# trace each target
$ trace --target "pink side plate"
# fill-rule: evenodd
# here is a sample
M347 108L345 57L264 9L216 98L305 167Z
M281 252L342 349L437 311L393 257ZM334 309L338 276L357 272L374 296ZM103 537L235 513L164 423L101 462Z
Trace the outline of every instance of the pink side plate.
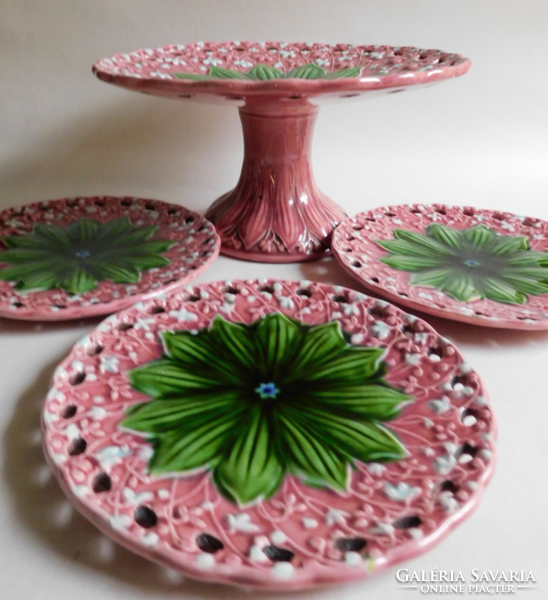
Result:
M432 49L370 45L233 41L170 45L154 49L143 49L100 60L93 67L94 74L103 81L145 94L188 101L222 102L239 108L244 137L244 160L239 182L233 190L220 197L205 214L215 225L222 239L222 253L236 258L267 262L295 262L320 258L330 252L331 235L334 228L346 216L343 210L319 190L314 180L311 163L311 144L319 103L335 100L345 101L361 96L367 98L386 93L392 94L428 86L465 74L472 63L461 55Z
M437 204L383 206L361 213L340 224L333 236L333 254L342 267L367 288L399 304L436 316L480 326L524 330L548 330L548 222L535 218L520 216L507 212ZM401 231L418 234L422 240L439 242L432 233L439 225L472 241L465 241L465 247L450 251L454 277L463 277L462 265L455 265L458 260L470 267L466 274L475 290L470 293L451 285L450 278L443 280L443 273L437 282L434 276L426 286L412 280L438 268L420 268L402 263L402 256L380 245L386 242L390 245L400 236L396 244L413 238ZM403 249L405 260L418 255L416 246L410 250ZM454 241L448 240L442 250L447 250ZM432 254L422 254L423 259L431 260ZM474 231L483 237L473 241ZM403 265L407 270L393 267ZM439 228L441 238L445 235Z
M176 290L193 279L211 265L219 254L220 240L212 224L202 216L181 206L158 201L131 197L96 196L61 199L41 202L3 210L0 216L0 317L29 320L64 320L113 313L138 301ZM66 250L69 237L74 260L82 261L83 268L91 273L88 285L78 291L78 282L71 287L65 281L64 286L44 279L36 284L41 287L24 286L17 274L8 278L7 274L24 264L28 274L40 275L50 267L56 270L61 261L67 261L67 270L75 268ZM131 260L137 261L130 278L124 277L117 268L131 266ZM84 265L98 257L102 271L95 272ZM44 246L44 238L36 238L37 226L42 235L51 236L51 245ZM106 225L119 222L118 230L106 230ZM77 222L84 224L81 231L69 230ZM111 257L119 244L114 264ZM49 263L36 263L46 258L50 259ZM151 252L145 263L142 255ZM31 255L21 254L30 248ZM60 232L63 239L54 237ZM19 254L14 257L14 247ZM130 242L133 235L137 241Z
M345 288L306 281L248 280L189 286L182 292L144 301L110 317L76 345L56 369L41 417L46 458L70 501L105 534L136 553L200 580L271 590L295 590L365 578L403 560L417 556L434 546L475 508L494 470L496 425L482 381L456 348L425 322L388 303ZM277 323L278 328L265 343L278 355L287 331L320 332L325 323L347 357L372 352L383 356L379 374L392 392L407 395L394 418L382 423L370 422L377 432L390 432L405 451L396 461L349 461L345 488L338 491L327 485L309 484L299 469L287 471L269 499L255 495L242 503L228 497L226 488L219 487L223 476L237 480L242 472L226 467L221 477L218 460L188 472L153 474L153 459L158 467L159 440L133 430L126 418L159 402L136 389L134 371L171 353L168 338L208 344L216 327L231 344L236 334L244 341L266 323ZM252 410L284 411L284 377L291 377L291 370L267 382L257 379L245 393ZM237 371L250 356L238 342L233 353L213 351L209 376L220 364L232 364ZM323 368L337 378L322 359L328 341L306 355L321 367L303 371L311 382ZM149 380L153 386L173 385L173 370ZM183 407L193 399L178 395L169 406ZM175 421L154 421L158 436ZM243 470L254 461L244 453L238 457ZM246 486L263 477L259 468ZM300 383L304 398L313 387ZM256 367L258 373L264 360L258 351ZM296 446L302 450L315 444L311 441ZM200 375L199 366L184 377ZM349 391L339 382L341 397ZM262 441L258 435L250 452ZM320 394L331 388L313 388ZM215 388L223 395L229 388ZM222 452L231 452L229 443Z

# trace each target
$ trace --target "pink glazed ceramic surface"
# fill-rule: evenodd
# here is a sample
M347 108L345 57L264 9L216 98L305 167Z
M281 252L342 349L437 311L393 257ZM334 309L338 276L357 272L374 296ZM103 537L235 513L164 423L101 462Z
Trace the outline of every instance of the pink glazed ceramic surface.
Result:
M195 44L173 45L121 54L97 62L92 69L101 80L138 92L182 100L219 101L239 107L244 137L244 160L240 179L235 189L218 199L205 215L214 223L222 238L222 253L238 258L268 262L293 262L320 258L329 253L332 230L347 215L318 189L313 178L310 156L313 130L320 102L402 92L423 84L429 85L464 74L470 68L470 60L456 54L410 47L334 44L228 42L222 43L200 42Z
M42 414L45 456L72 503L107 535L139 554L198 579L247 587L280 590L307 588L363 578L430 549L475 508L494 469L495 422L481 379L455 347L424 322L383 301L343 288L305 281L255 280L213 283L192 287L160 299L147 300L107 319L77 345L55 371Z
M527 330L548 330L548 223L539 219L520 216L505 212L434 204L430 205L404 205L384 207L361 213L341 224L334 234L333 251L336 258L345 269L366 287L400 304L437 316L483 326Z
M0 317L33 320L63 320L111 313L126 307L139 300L172 291L187 283L212 264L219 252L220 241L212 224L200 215L180 206L157 201L126 197L97 196L46 201L7 209L0 213Z

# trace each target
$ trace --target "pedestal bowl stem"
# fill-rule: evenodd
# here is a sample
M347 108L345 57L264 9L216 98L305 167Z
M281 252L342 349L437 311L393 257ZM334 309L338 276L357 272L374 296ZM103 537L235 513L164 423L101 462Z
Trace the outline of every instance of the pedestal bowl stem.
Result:
M317 259L329 254L332 231L340 221L346 217L344 211L318 189L313 176L311 164L311 144L318 108L303 98L290 98L276 99L255 97L248 99L240 111L244 140L244 161L239 181L235 189L222 196L211 206L206 215L215 225L222 239L222 253L236 258L264 262L295 262Z

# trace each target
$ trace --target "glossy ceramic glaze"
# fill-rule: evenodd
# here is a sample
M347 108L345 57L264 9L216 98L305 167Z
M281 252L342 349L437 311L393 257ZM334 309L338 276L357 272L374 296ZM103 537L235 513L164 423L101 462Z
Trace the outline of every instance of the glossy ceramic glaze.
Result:
M301 589L368 577L392 564L424 552L443 537L475 507L493 471L495 426L482 381L453 345L424 322L387 303L344 288L309 282L257 280L210 283L140 303L107 319L77 345L55 371L43 411L42 424L46 457L70 501L106 534L137 553L198 579L270 590Z
M315 259L328 254L332 229L347 216L334 202L320 192L314 180L310 157L313 129L318 109L305 100L297 104L279 106L279 102L248 102L240 111L245 144L243 169L237 187L217 200L205 214L215 225L222 238L222 252L227 255L257 261L280 262Z
M333 250L336 258L344 268L365 286L386 297L399 303L433 315L483 326L515 329L548 330L548 223L539 219L515 215L506 212L440 205L401 205L380 208L362 213L342 223L334 233Z
M245 142L244 163L239 183L235 189L217 200L206 215L216 226L222 239L222 252L233 257L268 262L292 262L320 258L330 252L331 232L344 216L344 211L321 193L315 184L310 163L310 149L314 122L320 101L402 92L419 84L431 84L466 73L471 62L458 54L408 47L303 44L235 42L217 43L205 42L185 45L171 45L155 49L146 49L101 60L94 65L94 72L100 79L135 91L170 98L203 101L222 101L239 107Z
M34 320L63 320L111 313L126 307L141 299L156 296L174 290L187 283L208 267L218 255L220 242L212 224L200 215L180 206L157 201L125 197L97 196L46 201L7 209L0 213L0 317Z

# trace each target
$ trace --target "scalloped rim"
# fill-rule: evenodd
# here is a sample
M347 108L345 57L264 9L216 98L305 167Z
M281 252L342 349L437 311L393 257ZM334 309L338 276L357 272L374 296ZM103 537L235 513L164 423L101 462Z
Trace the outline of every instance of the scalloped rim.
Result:
M171 283L146 292L109 301L85 306L74 304L56 312L51 310L51 305L46 305L35 308L24 307L15 309L11 308L8 302L0 300L0 317L15 320L38 321L63 321L75 319L107 315L128 307L137 302L153 298L159 295L178 291L210 267L219 255L221 243L220 237L211 223L203 216L180 205L151 199L135 198L139 201L165 207L174 207L187 211L186 219L190 216L210 225L214 233L215 244L211 248L211 256L207 257L198 268L189 271L183 276ZM4 218L11 211L21 211L29 207L34 209L42 207L44 203L66 202L70 198L61 198L52 200L40 201L29 204L7 208L0 212L0 219ZM127 197L103 195L99 196L77 196L76 198L86 200L94 200L104 198L122 200ZM46 290L46 292L54 292L57 290ZM4 228L0 225L0 231Z
M389 290L381 283L370 281L374 273L372 266L367 278L354 269L346 260L354 256L354 252L348 253L343 251L342 246L350 244L343 237L358 219L363 220L377 212L387 211L409 210L428 207L434 211L438 208L453 209L463 209L472 208L476 214L490 215L501 214L501 211L471 207L464 207L440 204L431 204L395 205L380 207L359 213L342 222L334 231L332 245L332 253L341 267L357 281L367 289L399 305L427 314L446 319L483 327L530 331L543 331L548 330L548 318L532 322L516 317L511 318L495 316L467 315L448 308L440 308L427 300L409 299ZM517 308L523 309L526 305L508 305L487 300L490 304L496 308L510 312ZM458 304L466 309L474 304L451 299L453 303ZM532 219L529 217L519 217L513 213L504 212L507 218ZM400 277L407 277L408 273L390 269ZM425 286L411 286L427 292L433 289ZM544 224L548 229L548 222L534 217L535 222ZM546 299L546 311L548 314L548 295L544 295ZM385 253L372 242L380 253ZM407 282L403 287L411 287ZM519 234L526 235L526 231Z
M132 552L168 568L174 569L193 579L210 583L220 583L247 589L262 589L270 591L284 591L325 588L347 582L368 579L371 575L375 575L396 564L420 555L434 547L478 507L484 492L494 473L497 461L496 444L492 448L492 457L477 482L478 486L467 502L457 511L441 523L439 527L429 535L419 540L411 540L404 545L390 549L384 557L375 561L375 569L372 573L359 569L353 570L349 576L349 570L329 571L330 581L314 578L315 572L311 571L306 579L297 581L264 579L258 572L256 578L248 578L245 585L221 572L202 571L187 563L181 563L177 558L177 554L173 549L164 547L161 551L136 544L134 536L130 532L116 531L111 528L106 520L87 502L76 497L71 490L61 470L50 456L46 442L43 443L46 460L56 477L63 491L77 510L108 536ZM498 428L496 418L491 408L491 426L489 431L496 442ZM261 285L298 283L274 278L260 281ZM324 284L317 284L339 294L353 290ZM474 370L486 402L490 405L488 395L481 377ZM123 320L126 313L135 312L136 306L117 314L117 318ZM42 416L41 429L45 440L48 427ZM155 301L151 300L141 310L155 306ZM196 286L206 288L218 282ZM437 334L436 330L425 322L427 328ZM241 282L232 280L226 284L235 285ZM68 362L73 351L63 360ZM406 314L401 309L394 307L399 313ZM246 283L254 283L259 280L247 280ZM376 300L365 295L365 300Z

